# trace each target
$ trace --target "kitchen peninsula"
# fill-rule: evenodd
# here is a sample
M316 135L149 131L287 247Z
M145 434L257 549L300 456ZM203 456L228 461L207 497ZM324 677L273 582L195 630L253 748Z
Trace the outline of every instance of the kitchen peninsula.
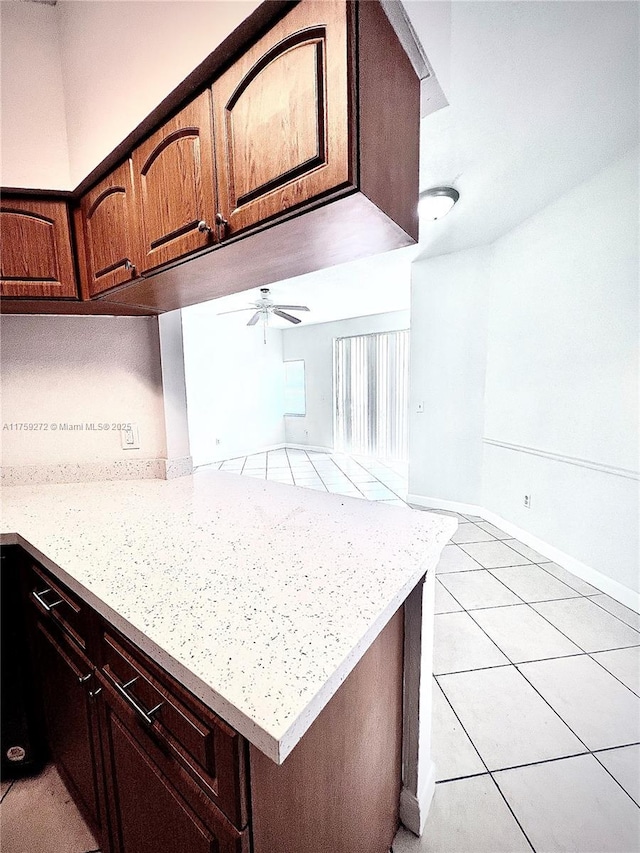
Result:
M391 731L401 731L403 630L402 605L427 572L432 571L457 522L449 518L209 471L178 479L13 487L3 492L3 544L18 544L25 550L24 571L34 573L38 622L48 617L55 626L40 628L59 650L91 667L90 692L97 710L100 750L112 754L99 760L95 821L106 851L152 850L127 828L126 772L118 767L118 736L139 748L141 737L127 731L128 715L150 741L145 767L166 760L177 766L179 781L199 783L199 805L174 782L175 795L203 842L191 849L276 853L271 839L278 838L278 851L378 850L354 845L349 835L383 818L361 813L362 800L373 796L370 778L340 778L358 768L369 777L366 755L389 762L388 749L397 760L380 775L392 778L391 789L377 791L377 797L396 796L385 829L376 825L376 832L394 832L400 788L400 735L375 743L391 714ZM226 757L234 784L223 781L221 764L207 773L211 745L204 731L208 723L233 743ZM352 789L353 801L331 816L327 791ZM205 791L219 808L209 826L198 809ZM315 733L334 766L305 752ZM313 790L285 776L307 767ZM314 826L305 827L307 798L312 800ZM75 625L52 636L64 624L64 611L76 619ZM154 816L137 815L152 837ZM158 749L156 742L164 732L173 751ZM154 777L166 782L169 770L154 767ZM81 609L90 610L93 621L80 622ZM391 839L379 837L380 851L387 851ZM229 787L237 793L234 803L222 793ZM109 707L124 704L119 718ZM161 708L151 708L154 691ZM297 802L285 802L292 789ZM190 721L187 739L180 734Z

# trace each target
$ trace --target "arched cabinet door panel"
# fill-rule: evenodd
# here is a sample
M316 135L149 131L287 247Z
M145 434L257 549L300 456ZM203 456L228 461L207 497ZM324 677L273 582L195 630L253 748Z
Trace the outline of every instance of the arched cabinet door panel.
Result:
M90 297L118 285L123 284L136 278L139 265L131 161L126 161L83 197L81 203L81 226L84 245L85 264L80 270Z
M77 297L77 292L67 206L65 201L46 201L5 197L0 204L0 295L7 297Z
M175 260L214 242L215 221L213 149L211 126L211 91L205 91L143 143L133 153L134 184L139 232L141 240L141 271L146 271Z
M220 212L227 222L225 235L230 235L297 207L314 198L353 183L354 178L351 160L350 115L347 93L352 73L348 63L349 6L335 3L311 2L300 4L233 64L213 85L213 101Z

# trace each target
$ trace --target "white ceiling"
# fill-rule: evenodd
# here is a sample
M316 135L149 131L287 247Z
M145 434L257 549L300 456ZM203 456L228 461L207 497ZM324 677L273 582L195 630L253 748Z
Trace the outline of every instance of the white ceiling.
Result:
M410 298L410 266L418 247L412 246L367 259L340 265L325 270L272 284L270 298L278 304L308 305L310 312L291 312L306 325L387 312L408 309ZM182 310L186 312L213 314L245 307L261 296L259 287ZM241 326L247 323L253 312L247 309L246 313L233 314L224 319ZM292 328L292 323L273 316L269 320L269 326L276 328Z
M421 120L420 189L451 183L460 191L460 201L446 219L421 223L420 246L274 284L271 289L277 302L308 305L312 310L302 322L313 323L409 308L409 266L414 257L431 257L491 242L638 143L638 29L640 5L635 2L565 0L471 0L402 0L449 104ZM216 300L215 309L223 311L242 306L260 294L251 291ZM240 325L252 315L235 315Z

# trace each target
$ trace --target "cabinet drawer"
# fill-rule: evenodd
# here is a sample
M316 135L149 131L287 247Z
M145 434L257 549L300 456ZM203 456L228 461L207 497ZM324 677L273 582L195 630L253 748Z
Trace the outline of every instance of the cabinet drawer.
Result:
M241 829L247 822L245 769L246 747L243 739L128 641L108 629L103 636L101 650L101 668L104 675L120 697L129 707L141 727L164 749L172 754L235 825Z
M56 579L35 563L31 563L27 578L29 600L41 616L56 624L85 651L87 647L88 625L90 618L89 608L84 604Z

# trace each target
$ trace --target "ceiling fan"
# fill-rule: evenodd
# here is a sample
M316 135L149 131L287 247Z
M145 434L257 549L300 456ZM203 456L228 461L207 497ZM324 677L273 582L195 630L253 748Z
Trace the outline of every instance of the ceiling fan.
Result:
M265 329L265 344L266 342L266 327L268 324L269 316L273 314L294 324L299 324L302 320L284 311L307 311L311 310L307 306L293 305L283 305L274 303L270 296L270 290L267 286L260 289L261 296L248 307L224 312L220 312L218 316L252 310L255 312L248 322L246 326L252 326L257 324L261 318Z

